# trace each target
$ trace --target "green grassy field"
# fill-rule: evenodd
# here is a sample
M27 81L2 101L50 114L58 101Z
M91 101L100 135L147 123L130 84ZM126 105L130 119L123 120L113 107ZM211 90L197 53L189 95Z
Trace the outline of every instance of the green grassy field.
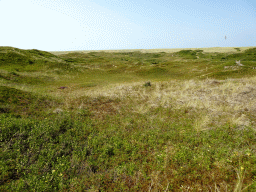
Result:
M34 50L24 50L11 47L0 47L0 191L7 191L176 191L256 191L256 57L256 47L184 49L132 50L53 52ZM235 64L239 60L242 65Z

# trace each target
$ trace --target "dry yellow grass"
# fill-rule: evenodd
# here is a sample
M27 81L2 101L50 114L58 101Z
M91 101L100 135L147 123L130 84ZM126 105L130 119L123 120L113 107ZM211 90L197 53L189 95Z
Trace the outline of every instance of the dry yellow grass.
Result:
M254 114L256 110L256 77L251 78L218 80L211 79L201 80L194 80L178 81L173 80L166 82L152 82L152 87L143 87L144 81L124 84L114 84L103 87L84 89L76 89L75 87L55 93L55 96L65 98L66 107L70 107L72 100L79 100L79 97L84 96L89 96L95 98L102 96L114 99L117 98L121 99L127 106L132 106L132 111L139 113L147 113L151 108L158 107L177 109L192 109L201 112L199 117L195 121L195 127L199 130L205 130L209 129L214 125L218 125L220 126L228 122L232 124L236 125L240 128L251 125L255 126L255 122L251 120L249 114ZM81 102L76 104L81 106Z

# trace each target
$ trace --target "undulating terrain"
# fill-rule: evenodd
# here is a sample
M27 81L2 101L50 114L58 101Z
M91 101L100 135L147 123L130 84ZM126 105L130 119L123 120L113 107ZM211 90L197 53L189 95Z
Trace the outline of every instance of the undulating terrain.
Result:
M10 47L0 47L0 191L201 191L256 191L256 47L185 49L94 51L48 52L37 50L26 50Z

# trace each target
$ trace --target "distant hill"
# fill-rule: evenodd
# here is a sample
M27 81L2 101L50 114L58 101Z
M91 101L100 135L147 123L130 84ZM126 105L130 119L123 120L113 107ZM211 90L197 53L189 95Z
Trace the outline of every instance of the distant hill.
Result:
M39 71L43 69L62 68L68 68L71 66L66 61L51 53L34 49L28 50L20 49L12 47L5 47L1 46L0 49L0 68L4 69L8 71Z

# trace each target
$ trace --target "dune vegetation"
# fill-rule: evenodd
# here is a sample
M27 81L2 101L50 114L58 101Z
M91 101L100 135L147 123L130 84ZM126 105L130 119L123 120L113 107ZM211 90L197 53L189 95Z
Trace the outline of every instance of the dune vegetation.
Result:
M256 191L256 48L252 47L164 50L75 51L71 52L49 52L37 50L26 50L10 47L0 47L0 191L7 191L206 191Z

